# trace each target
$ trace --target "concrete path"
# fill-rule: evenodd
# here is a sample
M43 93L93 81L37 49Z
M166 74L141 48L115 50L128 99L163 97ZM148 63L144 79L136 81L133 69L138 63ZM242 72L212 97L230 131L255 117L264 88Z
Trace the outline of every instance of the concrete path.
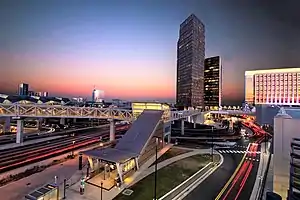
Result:
M126 179L124 180L125 184L120 188L114 188L109 191L107 191L103 190L103 199L107 200L111 200L115 197L126 188L127 188L154 172L154 166L151 166L155 160L155 156L154 156L148 160L133 176ZM80 200L84 199L89 200L98 200L99 198L100 190L102 189L86 184L85 187L85 192L84 196L79 194L80 183L76 183L76 184L71 187L71 188L67 190L66 195L66 199L73 200ZM188 149L193 151L191 152L185 153L166 160L161 162L162 163L158 163L158 170L177 161L194 155L201 154L206 154L211 153L210 149L201 149L192 150L194 149ZM169 149L170 149L171 145L167 146L159 152L159 156L161 155Z
M63 182L64 178L68 179L77 171L78 167L78 159L72 159L74 160L69 160L60 165L56 165L48 168L41 172L22 179L18 181L10 183L9 184L2 187L0 187L0 197L5 197L5 200L18 200L23 199L25 195L31 192L35 189L46 184L52 182L53 184L54 180L54 176L58 176L58 182ZM30 183L30 185L26 184Z

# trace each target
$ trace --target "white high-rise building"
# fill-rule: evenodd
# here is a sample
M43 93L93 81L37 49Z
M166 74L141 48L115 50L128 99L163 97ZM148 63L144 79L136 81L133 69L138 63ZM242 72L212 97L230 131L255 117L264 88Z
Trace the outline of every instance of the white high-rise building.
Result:
M92 95L92 101L95 102L103 102L104 96L104 91L96 89L94 89Z

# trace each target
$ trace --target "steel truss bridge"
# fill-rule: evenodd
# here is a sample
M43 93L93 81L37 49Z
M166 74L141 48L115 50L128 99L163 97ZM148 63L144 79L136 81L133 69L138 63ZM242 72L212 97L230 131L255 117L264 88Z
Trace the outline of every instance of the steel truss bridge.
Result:
M128 121L130 122L135 120L136 117L131 110L128 110L116 108L106 108L84 107L75 107L69 106L51 105L21 104L0 104L0 117L35 118L83 118L106 119L112 119ZM186 118L192 116L200 115L202 111L198 110L175 111L165 110L163 117L164 122L171 121Z

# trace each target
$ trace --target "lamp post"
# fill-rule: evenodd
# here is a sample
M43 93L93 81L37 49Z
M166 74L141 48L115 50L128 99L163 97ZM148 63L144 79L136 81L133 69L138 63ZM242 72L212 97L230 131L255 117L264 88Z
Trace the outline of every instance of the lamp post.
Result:
M212 130L211 134L212 138L211 147L212 151L211 149L211 154L212 164L214 160L213 157L213 128L214 128L212 125Z
M103 199L103 182L101 180L101 193L100 194L101 200Z
M72 156L73 159L74 155L74 147L75 141L71 142L73 143L72 152L71 156Z
M158 151L158 139L156 136L155 141L155 176L154 191L154 200L158 199L157 198L156 194L157 188L157 159L158 155L157 157Z

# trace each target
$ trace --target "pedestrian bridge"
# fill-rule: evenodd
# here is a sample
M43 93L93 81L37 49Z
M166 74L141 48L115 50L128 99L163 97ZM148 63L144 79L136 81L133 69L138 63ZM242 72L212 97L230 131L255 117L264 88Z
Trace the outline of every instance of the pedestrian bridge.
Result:
M209 111L210 114L215 114L230 115L255 115L255 112L250 111L236 110L217 110L215 111Z
M83 118L106 119L111 119L122 120L131 122L135 120L137 116L130 110L115 108L106 108L84 107L67 106L53 105L42 105L30 104L26 105L22 104L0 104L0 117L9 117L44 118ZM175 120L182 119L192 116L196 116L201 114L200 110L173 111L168 110L164 110L163 120L166 122Z

